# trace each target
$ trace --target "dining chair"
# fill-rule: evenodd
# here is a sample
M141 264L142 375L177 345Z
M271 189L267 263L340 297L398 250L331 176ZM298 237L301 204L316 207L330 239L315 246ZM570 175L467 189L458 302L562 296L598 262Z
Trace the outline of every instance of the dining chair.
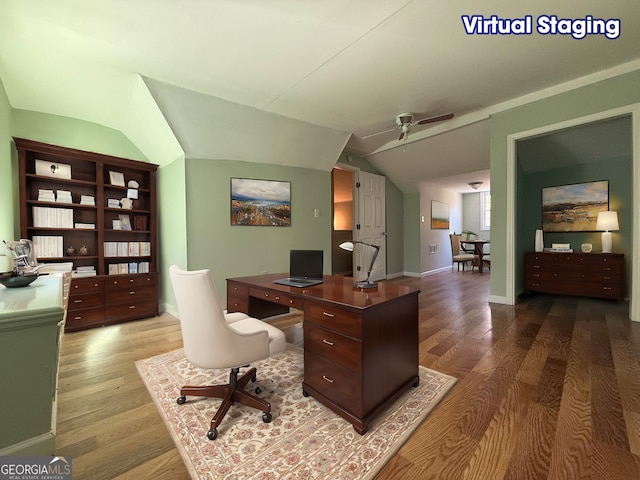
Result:
M477 256L473 254L464 252L461 247L461 234L450 234L450 239L452 254L452 273L455 263L458 267L458 271L460 271L460 264L463 264L463 272L464 270L464 265L470 261L473 265L473 263L477 258Z

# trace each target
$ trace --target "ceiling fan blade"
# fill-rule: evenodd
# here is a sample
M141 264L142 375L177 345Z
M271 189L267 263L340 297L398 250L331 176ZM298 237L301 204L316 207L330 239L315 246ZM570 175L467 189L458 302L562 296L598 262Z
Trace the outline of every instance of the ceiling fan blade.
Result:
M379 135L391 132L397 130L397 127L393 127L386 130L382 131L367 135L362 137L362 141L363 140Z
M448 120L454 117L454 116L453 112L449 114L441 115L423 119L417 121L415 124L419 125L423 125L431 123L433 123L441 121Z

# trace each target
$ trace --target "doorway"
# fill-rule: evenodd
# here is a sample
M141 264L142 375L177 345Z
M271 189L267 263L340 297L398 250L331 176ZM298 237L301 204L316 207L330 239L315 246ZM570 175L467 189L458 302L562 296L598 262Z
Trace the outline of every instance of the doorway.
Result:
M351 252L339 248L339 244L352 240L354 237L353 231L354 227L354 173L353 171L336 167L332 169L332 220L331 241L332 249L331 253L332 275L339 275L352 276L353 270L353 256Z

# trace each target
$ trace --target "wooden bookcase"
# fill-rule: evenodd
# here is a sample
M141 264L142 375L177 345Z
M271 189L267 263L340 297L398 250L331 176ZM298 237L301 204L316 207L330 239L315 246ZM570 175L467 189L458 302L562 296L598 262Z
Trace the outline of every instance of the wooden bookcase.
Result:
M157 220L156 174L158 165L58 146L18 138L14 138L18 154L19 176L20 228L21 238L33 240L38 262L73 262L73 274L65 332L158 315ZM114 220L119 220L121 215L128 215L131 230L114 228ZM60 166L54 173L43 174L42 168L48 162ZM125 208L112 202L138 196L132 200L132 208ZM112 173L124 179L124 186L112 184ZM55 200L63 197L65 192L71 192L71 203L63 203ZM94 199L94 204L80 204L82 197ZM53 191L56 199L44 198L47 191ZM130 181L137 182L137 187L128 192ZM86 273L86 269L95 270L95 275ZM70 168L70 179L65 171ZM121 248L113 251L114 244ZM40 168L36 174L36 163Z

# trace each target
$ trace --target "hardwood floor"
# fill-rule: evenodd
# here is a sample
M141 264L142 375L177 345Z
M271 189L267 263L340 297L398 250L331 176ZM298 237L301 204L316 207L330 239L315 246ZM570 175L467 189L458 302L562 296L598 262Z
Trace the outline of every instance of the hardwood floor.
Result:
M460 479L483 480L516 479L600 479L623 480L640 478L640 324L628 320L628 304L599 300L541 295L528 297L514 307L487 303L489 274L447 271L419 279L402 278L391 281L420 285L420 363L427 367L454 376L460 380L380 473L379 479ZM189 476L153 403L137 373L134 361L181 347L179 323L167 314L156 318L68 334L63 337L59 384L57 454L72 456L74 479L185 479ZM287 319L279 320L292 342L300 342L300 325L287 327Z

